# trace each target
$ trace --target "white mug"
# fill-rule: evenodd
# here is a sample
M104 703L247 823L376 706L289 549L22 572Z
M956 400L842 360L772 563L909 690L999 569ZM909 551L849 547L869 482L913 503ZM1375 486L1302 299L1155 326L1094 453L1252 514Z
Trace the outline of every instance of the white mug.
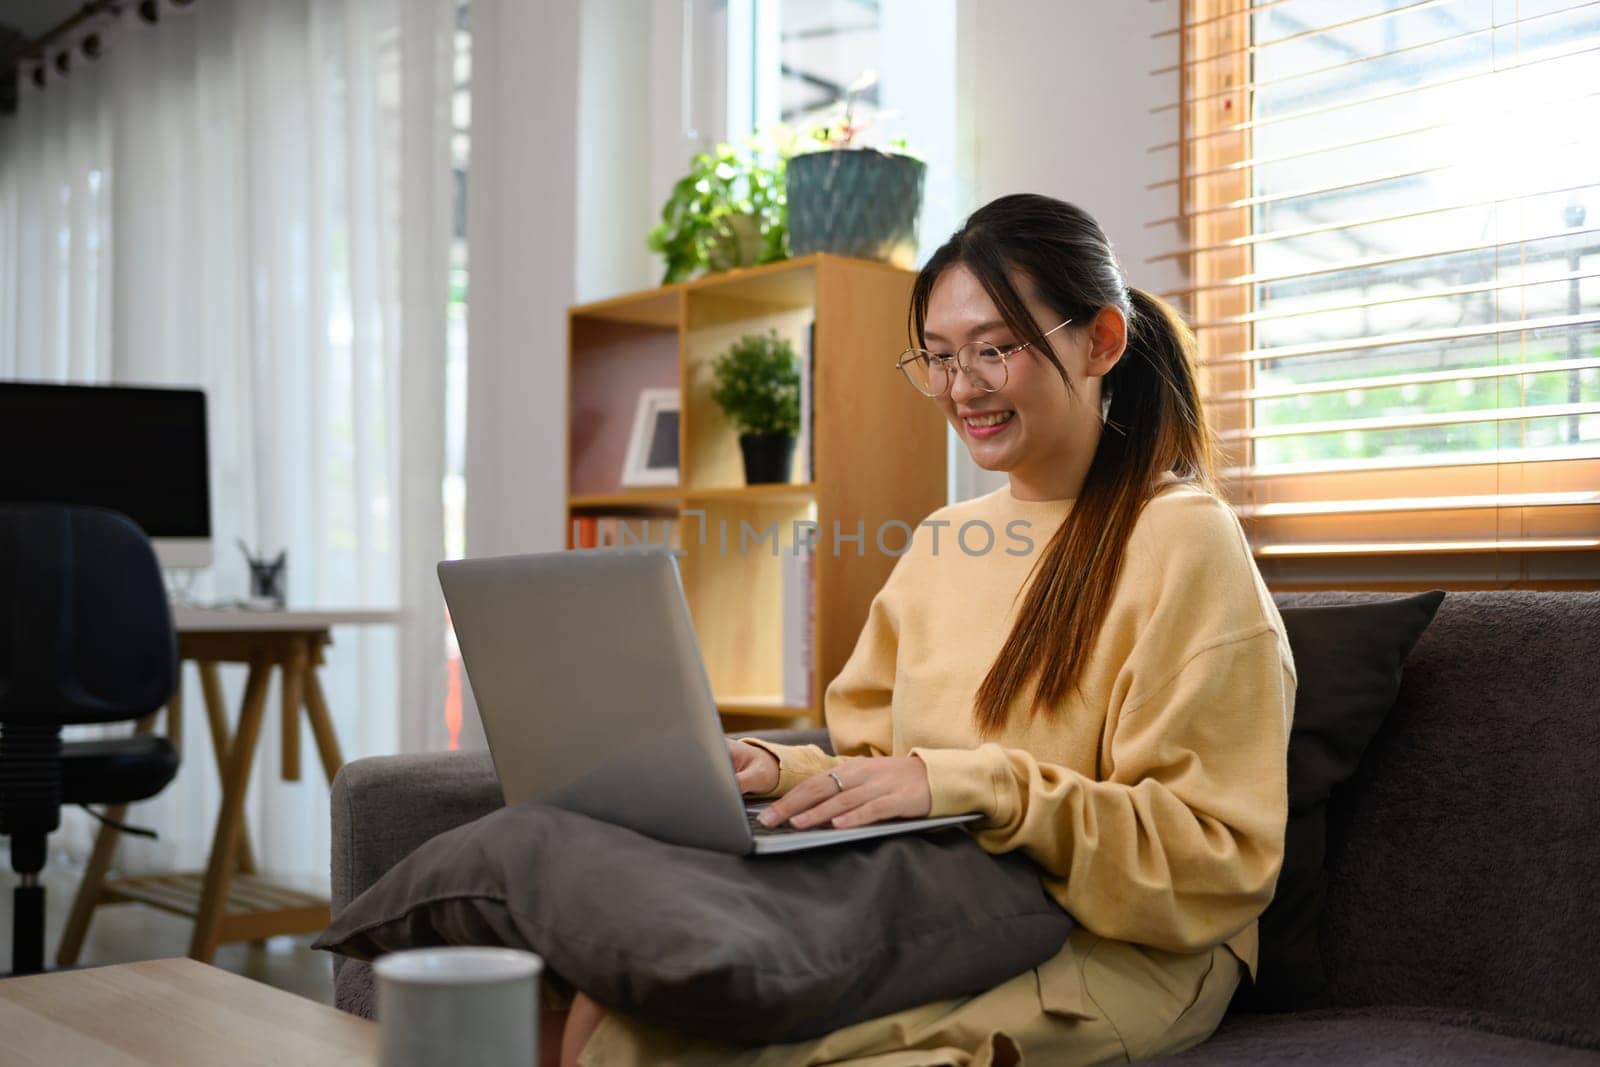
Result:
M462 946L404 950L383 956L375 962L379 1031L379 1064L384 1067L530 1067L538 1062L539 984L544 962L536 954L518 949Z

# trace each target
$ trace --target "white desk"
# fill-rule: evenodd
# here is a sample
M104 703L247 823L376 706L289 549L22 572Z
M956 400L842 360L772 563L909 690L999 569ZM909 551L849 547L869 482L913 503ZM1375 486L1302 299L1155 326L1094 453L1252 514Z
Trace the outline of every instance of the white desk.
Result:
M396 610L366 609L328 609L274 610L228 609L175 605L172 609L175 627L179 633L304 630L325 630L331 626L388 624L399 623L403 613Z
M321 610L265 611L174 606L181 680L165 712L169 740L182 751L182 663L193 659L199 670L212 745L222 783L222 800L206 871L106 880L120 832L102 825L64 932L57 959L63 967L76 962L94 910L99 904L134 901L196 918L189 957L209 963L219 943L319 931L329 922L329 904L323 899L256 878L256 866L243 821L244 802L262 724L270 675L275 666L281 673L282 779L300 780L300 713L305 713L329 785L342 765L342 756L317 672L333 626L394 624L403 614L392 610ZM242 662L249 669L236 729L230 734L217 665ZM126 806L113 806L107 814L111 822L122 822ZM137 724L139 733L153 730L154 714Z

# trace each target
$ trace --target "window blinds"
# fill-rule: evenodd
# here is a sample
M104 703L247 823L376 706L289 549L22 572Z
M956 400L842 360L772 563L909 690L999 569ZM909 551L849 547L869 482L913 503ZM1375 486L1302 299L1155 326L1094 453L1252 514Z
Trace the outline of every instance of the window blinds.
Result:
M1470 587L1600 588L1600 65L1600 0L1152 0L1171 6L1174 63L1151 73L1176 83L1175 138L1152 149L1170 155L1175 214L1149 223L1178 238L1152 260L1177 259L1187 267L1188 285L1163 295L1183 310L1200 338L1203 396L1221 447L1225 488L1244 522L1263 573L1274 587Z

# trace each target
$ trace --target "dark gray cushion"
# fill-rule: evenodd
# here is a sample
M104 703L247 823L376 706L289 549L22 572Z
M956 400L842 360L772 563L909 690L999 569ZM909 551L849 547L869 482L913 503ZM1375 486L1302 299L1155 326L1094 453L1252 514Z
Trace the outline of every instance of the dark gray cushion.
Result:
M1185 1067L1251 1067L1261 1064L1293 1062L1341 1067L1376 1064L1439 1067L1463 1065L1585 1065L1600 1064L1600 1048L1593 1036L1537 1021L1455 1009L1386 1007L1362 1009L1335 1009L1269 1015L1231 1014L1208 1041L1164 1062L1182 1063Z
M559 808L529 802L503 809L429 840L344 908L315 945L366 960L406 946L495 943L539 952L555 976L618 1011L698 1035L753 1044L795 1041L923 1003L986 990L1052 957L1064 943L1073 922L1044 891L1037 867L1020 853L991 857L962 829L893 837L798 853L752 858L672 845Z
M1600 592L1452 591L1407 660L1401 690L1354 776L1328 802L1328 887L1319 943L1329 983L1307 1008L1401 1004L1467 1009L1542 1019L1600 1035L1600 892L1600 847L1596 847L1600 791L1595 755L1600 749ZM1386 593L1279 594L1279 607L1388 599Z
M1395 702L1405 661L1447 594L1436 590L1370 604L1280 609L1299 678L1288 756L1289 811L1284 859L1273 900L1259 920L1260 946L1256 981L1241 983L1235 1005L1259 1010L1291 1010L1322 989L1326 979L1317 939L1329 874L1325 867L1327 804L1333 790L1354 775L1363 753Z

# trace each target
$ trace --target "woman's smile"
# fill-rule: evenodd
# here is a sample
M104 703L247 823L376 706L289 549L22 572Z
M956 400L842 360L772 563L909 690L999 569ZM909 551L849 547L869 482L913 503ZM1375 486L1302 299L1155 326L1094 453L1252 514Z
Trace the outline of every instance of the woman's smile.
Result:
M1015 411L1009 410L966 413L961 418L968 434L977 439L986 439L994 437L1010 427L1014 420Z

